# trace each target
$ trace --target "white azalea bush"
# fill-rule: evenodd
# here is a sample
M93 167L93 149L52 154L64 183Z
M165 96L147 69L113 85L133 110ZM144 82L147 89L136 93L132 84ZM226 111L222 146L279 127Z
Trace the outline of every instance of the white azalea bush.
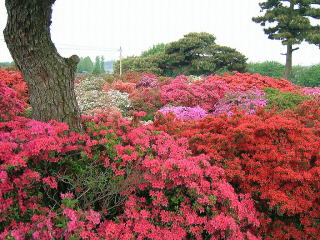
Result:
M115 107L116 107L121 110L121 113L125 116L127 116L129 111L132 109L132 105L130 100L129 98L129 94L125 92L121 92L117 90L110 90L106 92L106 93L110 99L110 104Z

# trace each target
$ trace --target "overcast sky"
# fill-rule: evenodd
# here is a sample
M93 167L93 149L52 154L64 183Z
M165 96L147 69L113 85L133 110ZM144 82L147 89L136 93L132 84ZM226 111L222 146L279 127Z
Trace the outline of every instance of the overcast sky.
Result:
M248 57L249 62L257 62L274 60L284 63L286 57L280 54L285 52L285 47L278 40L269 40L263 32L262 27L251 21L251 17L260 15L259 0L57 0L53 8L53 16L51 30L52 39L61 54L66 57L75 54L82 56L91 56L102 55L107 59L117 59L119 55L118 48L122 46L124 56L136 55L158 43L166 43L180 39L189 32L207 32L215 35L219 44L235 48ZM293 64L308 65L320 63L320 51L318 47L305 43L300 46L300 50L294 52ZM5 0L0 0L0 62L11 60L10 55L5 45L2 32L6 23L6 17Z

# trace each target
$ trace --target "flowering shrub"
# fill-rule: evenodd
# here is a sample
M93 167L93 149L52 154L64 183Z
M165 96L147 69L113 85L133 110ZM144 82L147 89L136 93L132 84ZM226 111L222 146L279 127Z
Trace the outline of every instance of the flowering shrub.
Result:
M0 78L0 122L3 121L8 120L14 116L24 111L27 105L24 101L22 101L16 91L13 89L4 84L2 80Z
M17 93L17 97L22 100L27 102L28 98L27 92L28 94L28 89L26 83L23 79L20 72L15 72L9 71L2 69L0 69L0 80L2 80L5 84L11 88L13 88Z
M180 107L168 106L160 109L159 112L163 114L173 113L178 118L184 120L198 120L203 118L207 116L208 115L206 111L200 107L199 106L195 107Z
M29 238L46 240L53 239L148 239L162 239L164 234L171 239L184 239L188 238L203 239L221 238L258 239L251 232L259 225L253 203L246 195L237 195L224 176L224 170L209 164L209 159L206 155L191 156L186 139L175 139L167 134L155 130L150 126L137 126L128 120L101 115L96 117L85 117L84 122L88 128L86 134L68 133L66 124L56 122L44 123L19 117L7 122L0 123L0 139L2 143L0 149L0 239L24 239Z
M294 85L290 81L283 79L276 79L266 76L262 76L259 74L242 73L234 72L233 74L227 73L221 75L223 76L214 75L216 76L208 76L206 80L219 81L224 81L227 85L229 89L234 90L243 91L252 90L253 88L257 88L261 90L266 87L280 89L285 92L289 91L291 92L295 92L298 90L298 86Z
M228 89L223 81L214 81L208 80L202 81L198 81L188 84L188 78L182 75L176 78L169 84L162 86L160 94L162 103L164 104L181 105L189 107L199 106L208 111L214 110L214 106L224 95L225 91Z
M154 76L143 75L143 76L137 84L137 87L152 88L158 87L159 85L159 84L156 77Z
M125 92L130 94L131 93L135 90L137 84L129 82L124 82L120 80L117 80L112 83L113 84L106 83L103 85L102 90L102 91L117 90L121 92Z
M309 87L305 87L301 89L301 92L308 96L315 98L319 98L318 99L320 98L320 87L313 87L315 88Z
M131 102L129 98L129 94L125 92L121 92L117 90L109 90L107 93L111 100L110 100L109 104L116 107L121 110L121 112L125 115L127 115L129 110L131 110L132 106L131 107Z
M129 97L132 103L133 108L137 111L144 111L152 115L164 105L161 101L160 98L160 93L159 88L138 88L137 91L132 92Z
M221 115L214 117L209 117L196 122L182 122L170 117L167 122L163 119L155 122L159 130L165 130L170 134L174 134L179 137L187 137L193 154L209 154L211 164L224 168L228 179L238 192L250 194L256 201L256 207L262 213L260 234L266 239L317 239L320 234L319 228L320 206L319 196L320 190L320 156L319 152L320 142L319 126L320 122L320 102L309 102L300 106L294 111L287 111L277 115L274 111L268 112L259 110L256 115L247 115L238 112L231 116Z
M248 90L243 92L239 91L235 91L227 92L225 97L218 102L215 106L215 110L214 110L213 114L220 114L225 113L232 114L232 110L235 106L236 107L240 110L245 110L249 114L254 114L258 107L263 107L267 105L267 101L265 98L265 94L263 91L256 89L252 89L254 90Z
M145 72L141 73L137 72L129 72L131 73L127 73L120 75L122 76L118 76L118 79L123 81L124 82L128 82L137 84L141 79L145 76L152 78L156 78L156 75L152 74L154 73Z

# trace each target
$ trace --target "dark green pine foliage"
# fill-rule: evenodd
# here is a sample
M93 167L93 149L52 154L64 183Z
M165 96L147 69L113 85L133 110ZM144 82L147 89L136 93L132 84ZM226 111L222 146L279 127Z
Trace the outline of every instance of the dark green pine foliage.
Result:
M289 79L292 69L292 52L299 48L294 48L294 45L299 45L302 41L306 40L312 43L319 43L320 38L319 33L315 34L319 30L319 26L311 23L310 19L319 19L319 10L316 6L320 4L320 0L268 0L263 2L259 3L261 10L264 14L263 16L255 17L252 20L264 27L264 31L268 36L269 39L276 40L281 40L283 45L287 46L286 57L286 62L284 78Z
M309 32L306 39L309 43L317 45L320 49L320 27L319 25L315 25L313 24L310 31ZM320 0L316 0L310 1L312 0L308 1L311 2L309 9L307 10L308 16L312 17L314 19L319 20L320 18L320 8L315 6L320 5Z

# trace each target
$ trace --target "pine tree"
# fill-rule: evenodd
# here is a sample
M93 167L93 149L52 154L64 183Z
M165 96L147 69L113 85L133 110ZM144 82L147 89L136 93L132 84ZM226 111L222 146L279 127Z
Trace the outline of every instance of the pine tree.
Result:
M265 34L267 34L269 39L281 40L283 45L287 46L286 54L286 61L284 78L288 79L292 70L292 52L298 49L298 47L294 48L294 45L299 45L302 41L307 40L311 43L315 43L316 41L312 42L311 37L320 26L312 26L309 18L319 19L319 11L315 6L320 4L320 0L267 0L259 4L261 9L265 14L262 16L252 18L253 21L264 27Z

